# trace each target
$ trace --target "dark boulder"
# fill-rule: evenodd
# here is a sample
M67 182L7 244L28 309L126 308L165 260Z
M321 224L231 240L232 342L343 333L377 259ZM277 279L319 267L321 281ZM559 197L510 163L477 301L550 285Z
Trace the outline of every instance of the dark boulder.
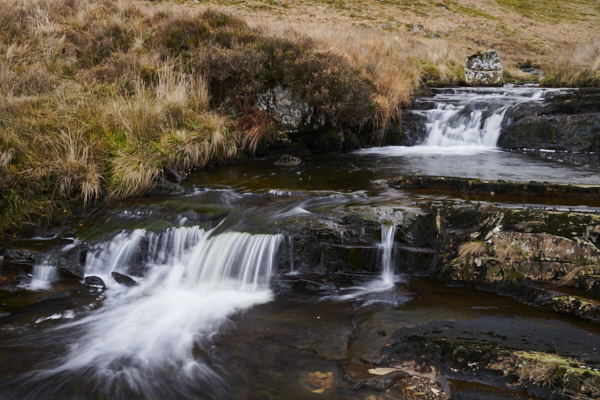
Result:
M95 292L102 291L106 289L106 286L104 282L100 277L94 276L89 276L84 279L84 284L88 289L89 290Z
M132 278L128 276L115 271L114 270L111 274L114 280L118 283L125 286L132 287L138 285L138 282L137 282Z
M498 143L499 147L515 151L523 151L536 153L542 157L574 164L600 166L600 89L578 89L562 91L548 92L542 102L529 102L508 110Z

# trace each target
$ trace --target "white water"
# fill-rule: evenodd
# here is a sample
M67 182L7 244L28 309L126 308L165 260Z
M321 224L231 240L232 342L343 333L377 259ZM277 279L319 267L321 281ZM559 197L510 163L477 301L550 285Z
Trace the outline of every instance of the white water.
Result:
M381 260L381 273L379 278L371 281L362 286L355 286L344 289L344 294L324 298L332 298L339 301L357 300L361 301L363 306L368 306L377 303L384 303L397 304L400 299L392 293L388 296L386 292L390 292L399 280L397 275L395 275L395 266L393 256L393 251L396 228L396 223L386 220L381 224L381 242L380 246L382 255Z
M48 259L43 262L39 264L34 265L32 272L32 277L31 282L24 287L28 290L36 291L39 290L46 290L50 289L52 282L58 279L58 273L55 265L53 265Z
M382 224L382 241L381 245L382 251L382 272L381 279L384 286L393 286L395 282L395 267L393 261L393 252L394 240L396 229L396 224Z
M434 109L423 111L427 119L426 124L427 137L423 146L455 147L474 146L485 148L495 148L497 144L506 112L510 108L526 102L538 102L543 100L544 93L549 91L547 89L531 88L510 88L470 89L466 88L437 94L430 100L436 104Z
M59 279L58 269L52 261L56 254L70 250L78 244L76 242L64 246L56 252L50 253L42 263L33 265L30 283L23 286L23 288L31 291L48 290L51 288L52 283Z
M207 350L213 336L232 324L228 317L236 312L270 300L269 282L275 267L276 254L283 237L279 235L271 235L230 232L214 235L196 227L188 228L182 227L157 234L139 230L117 235L112 241L101 244L91 251L85 268L86 274L101 276L107 284L106 298L101 308L80 319L56 328L73 336L70 350L57 367L40 372L38 377L46 378L61 374L86 371L90 380L101 385L116 397L124 397L117 393L124 384L135 393L141 393L145 398L162 397L159 376L166 372L184 385L200 381L210 381L214 387L219 387L219 374L194 354ZM145 276L138 279L139 285L131 288L122 287L111 280L110 271L126 273L145 242L148 246Z
M437 108L427 113L428 119L426 126L428 136L424 146L438 146L442 147L463 146L476 146L492 148L496 146L500 133L503 119L507 110L506 106L495 110L491 116L484 118L484 110L473 110L467 115L463 114L465 106L461 106L457 107L451 104L437 104Z

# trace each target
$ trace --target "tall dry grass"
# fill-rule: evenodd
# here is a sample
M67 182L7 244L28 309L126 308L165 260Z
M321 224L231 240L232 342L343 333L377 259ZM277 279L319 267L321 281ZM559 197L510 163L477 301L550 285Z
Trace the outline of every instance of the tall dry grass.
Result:
M58 194L62 197L81 195L85 207L101 196L103 179L101 170L95 159L92 147L93 143L81 133L60 130L55 134L44 136L36 136L33 140L34 144L38 151L29 155L34 159L30 162L38 167L30 175L40 174L39 179L52 180L56 182Z
M201 167L214 160L235 157L237 149L228 119L210 110L208 89L200 71L187 68L181 60L166 56L165 43L148 40L156 28L178 20L200 17L203 11L169 3L157 4L126 0L0 0L0 241L23 229L70 215L71 209L88 207L108 196L113 199L141 195L157 180L162 179L164 169L171 167L186 169Z
M561 47L545 65L545 78L541 83L546 86L572 86L576 87L587 86L600 86L600 35L585 43L575 46L570 45Z

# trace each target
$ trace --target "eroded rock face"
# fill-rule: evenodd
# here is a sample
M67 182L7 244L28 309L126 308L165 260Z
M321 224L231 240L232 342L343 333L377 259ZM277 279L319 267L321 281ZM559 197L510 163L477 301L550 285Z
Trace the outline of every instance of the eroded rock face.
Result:
M285 88L281 85L277 85L263 93L257 95L257 107L261 110L266 111L272 119L276 121L280 128L287 133L295 133L316 130L325 126L325 118L317 115L315 108L303 99L296 98L290 89Z
M502 64L499 54L496 50L489 50L487 51L478 53L471 55L466 58L465 70L465 81L472 86L498 86L502 84L503 77Z

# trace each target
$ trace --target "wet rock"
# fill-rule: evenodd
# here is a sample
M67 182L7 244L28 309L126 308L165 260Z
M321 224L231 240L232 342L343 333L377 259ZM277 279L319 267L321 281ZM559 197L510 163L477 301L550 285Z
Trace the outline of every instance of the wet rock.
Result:
M435 241L433 246L435 253L430 270L424 273L437 276L443 281L453 285L461 285L510 295L522 301L539 305L593 323L599 323L600 308L598 301L584 292L577 295L547 292L537 287L536 282L550 283L572 290L576 288L596 293L600 286L600 251L596 232L600 232L600 218L594 214L523 209L500 209L489 206L481 207L465 202L445 202L427 205L431 212L430 222Z
M115 271L114 270L111 274L111 275L116 282L120 284L125 286L132 287L138 285L138 282L137 282L132 278L128 276Z
M54 301L61 301L66 300L71 298L71 293L69 292L59 292L61 293L56 293L43 297L36 302L39 303L44 303Z
M23 272L19 272L12 280L12 283L17 286L26 285L30 283L32 279L30 275Z
M447 191L455 191L464 194L473 194L484 195L486 200L492 200L495 195L522 196L555 197L588 198L596 199L600 194L600 186L583 185L556 184L544 182L514 182L499 180L494 181L447 176L435 176L405 175L388 181L390 187L402 189L435 189Z
M496 50L490 50L474 54L467 57L464 70L465 74L465 81L472 86L498 86L502 84L503 77L502 68L502 62L498 53Z
M6 250L4 261L2 268L2 272L27 272L31 273L33 265L41 263L46 259L46 255L44 251L33 250L29 248L20 247L18 242Z
M311 392L315 394L321 394L332 389L334 385L334 376L333 372L325 372L318 371L307 373L306 381L311 390Z
M534 351L521 351L502 346L495 342L489 343L474 340L468 341L463 338L449 339L430 338L423 335L402 336L395 334L394 340L383 349L385 364L398 364L408 355L425 360L429 364L445 370L453 377L484 382L493 382L495 386L503 386L546 398L597 398L600 393L600 375L594 363L573 357Z
M560 293L548 291L540 291L540 294L534 299L534 303L551 309L556 312L563 314L570 315L595 324L600 324L600 303L599 301L579 296L567 295Z
M397 217L392 257L397 272L411 272L422 273L431 269L435 255L432 245L428 216L422 217L412 213L397 213L392 210L369 207L345 207L338 210L333 210L327 219L311 220L297 220L289 223L283 227L287 236L293 238L285 244L279 252L280 260L279 265L284 270L293 268L298 272L325 275L334 282L351 284L369 275L375 275L381 273L382 257L382 222Z
M386 389L393 384L400 380L405 379L411 377L407 372L398 370L394 370L391 372L387 373L379 379L369 379L363 380L354 385L353 389L358 390L356 389L367 388L373 390L381 391Z
M574 90L564 90L552 92L547 92L543 102L529 102L508 110L505 119L498 142L498 146L515 151L534 153L544 158L580 165L600 166L600 90L591 88Z
M154 182L146 192L145 195L148 196L171 196L187 194L185 188L177 183L169 181L164 181L162 182Z
M89 276L84 279L84 284L90 291L97 292L102 291L106 289L106 286L104 282L100 277L94 276Z
M184 171L175 169L176 168L166 168L165 171L165 178L170 182L176 183L180 183L187 178L188 174Z
M281 129L287 133L293 133L310 131L314 131L325 126L325 119L317 115L315 108L309 104L306 100L298 98L289 89L285 88L281 85L277 85L263 93L257 95L257 108L267 112L272 119L276 121Z
M283 155L273 164L276 166L283 166L287 167L296 166L300 165L302 162L300 158L292 155L289 155L285 154L287 155Z
M2 268L2 272L22 272L31 273L34 265L48 262L57 267L60 277L64 279L83 279L83 265L85 260L86 250L84 246L71 240L65 239L38 240L34 239L33 239L12 242L5 254L5 259Z

